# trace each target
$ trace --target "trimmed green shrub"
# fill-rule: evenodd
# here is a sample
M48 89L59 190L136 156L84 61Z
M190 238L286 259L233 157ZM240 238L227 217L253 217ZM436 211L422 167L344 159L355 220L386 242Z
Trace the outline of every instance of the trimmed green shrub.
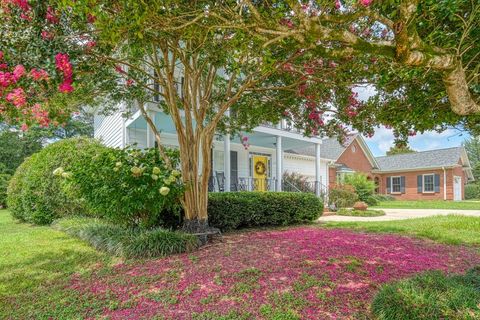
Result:
M374 206L378 205L380 201L379 201L377 197L374 196L376 195L371 195L370 197L369 195L365 202L370 206Z
M98 219L84 217L62 218L53 224L54 228L81 239L99 251L104 251L110 254L130 258L148 258L192 251L197 247L197 238L193 235L177 231L171 231L159 228L152 229L130 228L114 225L102 220Z
M368 203L369 197L373 196L375 191L376 186L374 182L369 180L366 175L362 173L357 172L355 173L346 175L344 182L345 184L353 186L358 197L360 201L363 201L370 205L370 203Z
M337 185L332 187L329 191L329 205L334 205L335 209L348 207L352 207L358 200L358 196L355 192L355 190L353 186L345 184Z
M337 215L346 216L370 217L382 216L385 215L385 212L381 210L364 210L366 211L350 209L342 208L336 212Z
M7 204L14 217L20 220L36 224L49 224L55 219L74 214L86 214L87 210L84 201L73 187L68 187L60 179L54 179L53 172L57 167L67 167L87 150L99 150L107 148L95 140L83 138L66 139L49 145L25 160L16 171L9 184L7 195Z
M372 304L372 313L379 319L385 320L432 319L480 319L480 266L470 270L464 275L452 275L448 276L439 271L431 271L421 274L409 279L399 281L392 284L387 284L382 287L375 297Z
M470 199L480 199L480 184L467 184L465 187L465 199L469 200Z
M372 197L376 199L378 203L379 202L384 202L391 201L395 201L395 197L391 196L392 195L382 194L374 194Z
M223 193L212 193L209 195L208 212L210 225L218 228L224 231L246 227L263 226L278 226L313 221L320 217L323 211L323 204L321 200L313 194L308 193L290 192L227 192Z
M180 219L180 199L183 194L184 188L181 181L180 172L176 170L168 169L156 148L147 150L103 148L99 150L92 149L78 157L70 166L70 172L63 168L58 168L57 175L61 176L67 174L66 182L79 191L88 204L90 210L98 216L125 226L136 226L150 228L161 226L178 226ZM178 152L174 150L166 150L174 168L178 163Z
M7 191L8 186L11 175L2 173L0 173L0 208L4 208L6 207Z

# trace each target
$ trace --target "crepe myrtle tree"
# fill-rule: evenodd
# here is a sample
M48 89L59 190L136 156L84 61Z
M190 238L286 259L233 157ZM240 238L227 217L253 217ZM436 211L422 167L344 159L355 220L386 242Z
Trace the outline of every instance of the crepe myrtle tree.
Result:
M183 201L187 230L195 232L205 230L208 219L207 209L210 154L214 134L219 131L233 134L249 130L265 121L277 122L285 119L308 135L338 135L342 138L350 127L371 136L376 125L384 124L393 128L403 137L427 130L442 130L451 125L460 125L472 131L478 130L479 116L463 114L477 112L478 84L478 44L471 40L478 32L478 7L459 1L444 7L428 2L416 3L414 13L403 12L408 1L308 1L148 1L48 1L2 0L1 47L6 64L2 76L10 79L1 84L0 117L7 121L25 124L32 121L40 122L35 111L39 108L48 112L49 125L54 119L66 117L80 105L101 104L105 110L120 100L140 109L154 135L161 154L168 164L168 157L162 148L162 135L147 112L147 103L154 103L173 119L178 136L183 180L187 187ZM367 102L358 98L358 88L364 85L371 94ZM438 61L451 56L449 67L440 68ZM42 64L48 76L34 76ZM20 64L29 71L30 77L16 70ZM457 75L458 88L452 89L452 75ZM443 49L432 48L440 40ZM417 59L409 58L412 53Z

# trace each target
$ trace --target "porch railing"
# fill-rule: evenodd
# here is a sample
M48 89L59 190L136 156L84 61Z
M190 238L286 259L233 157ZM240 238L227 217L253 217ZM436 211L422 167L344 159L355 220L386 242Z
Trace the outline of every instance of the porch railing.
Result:
M260 179L248 177L240 177L231 182L230 190L231 192L240 191L270 191L274 192L277 191L277 184L275 178ZM288 181L282 181L282 191L289 192L295 192L316 193L317 185L320 189L320 194L322 198L325 198L327 193L327 187L318 181L312 181L304 182L300 185L292 183ZM209 183L209 192L224 192L225 190L224 179L222 178L211 176Z

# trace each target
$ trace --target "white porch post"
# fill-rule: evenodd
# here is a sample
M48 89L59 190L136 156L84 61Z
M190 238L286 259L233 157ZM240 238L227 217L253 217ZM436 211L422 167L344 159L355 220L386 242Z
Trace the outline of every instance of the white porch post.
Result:
M147 148L154 148L155 146L155 139L153 130L147 124L147 128L146 141ZM155 123L155 112L149 111L148 110L148 115L153 122Z
M320 197L321 193L321 186L320 182L321 176L320 172L321 168L320 163L320 143L316 143L315 146L315 191L317 196Z
M223 138L224 140L224 175L225 179L224 184L224 190L225 192L229 192L231 188L231 172L230 145L230 134L226 133ZM230 115L230 113L228 109L225 114L228 118Z
M282 141L282 137L280 136L276 136L276 190L274 190L278 192L282 191L282 187L283 169L283 158Z

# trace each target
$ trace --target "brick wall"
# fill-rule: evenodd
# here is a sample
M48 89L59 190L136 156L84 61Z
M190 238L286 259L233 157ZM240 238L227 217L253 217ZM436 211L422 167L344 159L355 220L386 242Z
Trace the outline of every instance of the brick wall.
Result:
M440 169L438 170L419 171L411 172L397 173L381 174L381 180L380 193L386 194L386 178L392 176L405 176L405 193L399 194L390 194L399 200L444 200L444 171ZM440 191L432 193L419 193L417 189L417 176L423 174L438 174L440 177ZM462 177L462 200L464 197L464 184L466 180L464 173L461 167L457 167L453 169L446 169L446 196L447 200L454 200L454 175Z

